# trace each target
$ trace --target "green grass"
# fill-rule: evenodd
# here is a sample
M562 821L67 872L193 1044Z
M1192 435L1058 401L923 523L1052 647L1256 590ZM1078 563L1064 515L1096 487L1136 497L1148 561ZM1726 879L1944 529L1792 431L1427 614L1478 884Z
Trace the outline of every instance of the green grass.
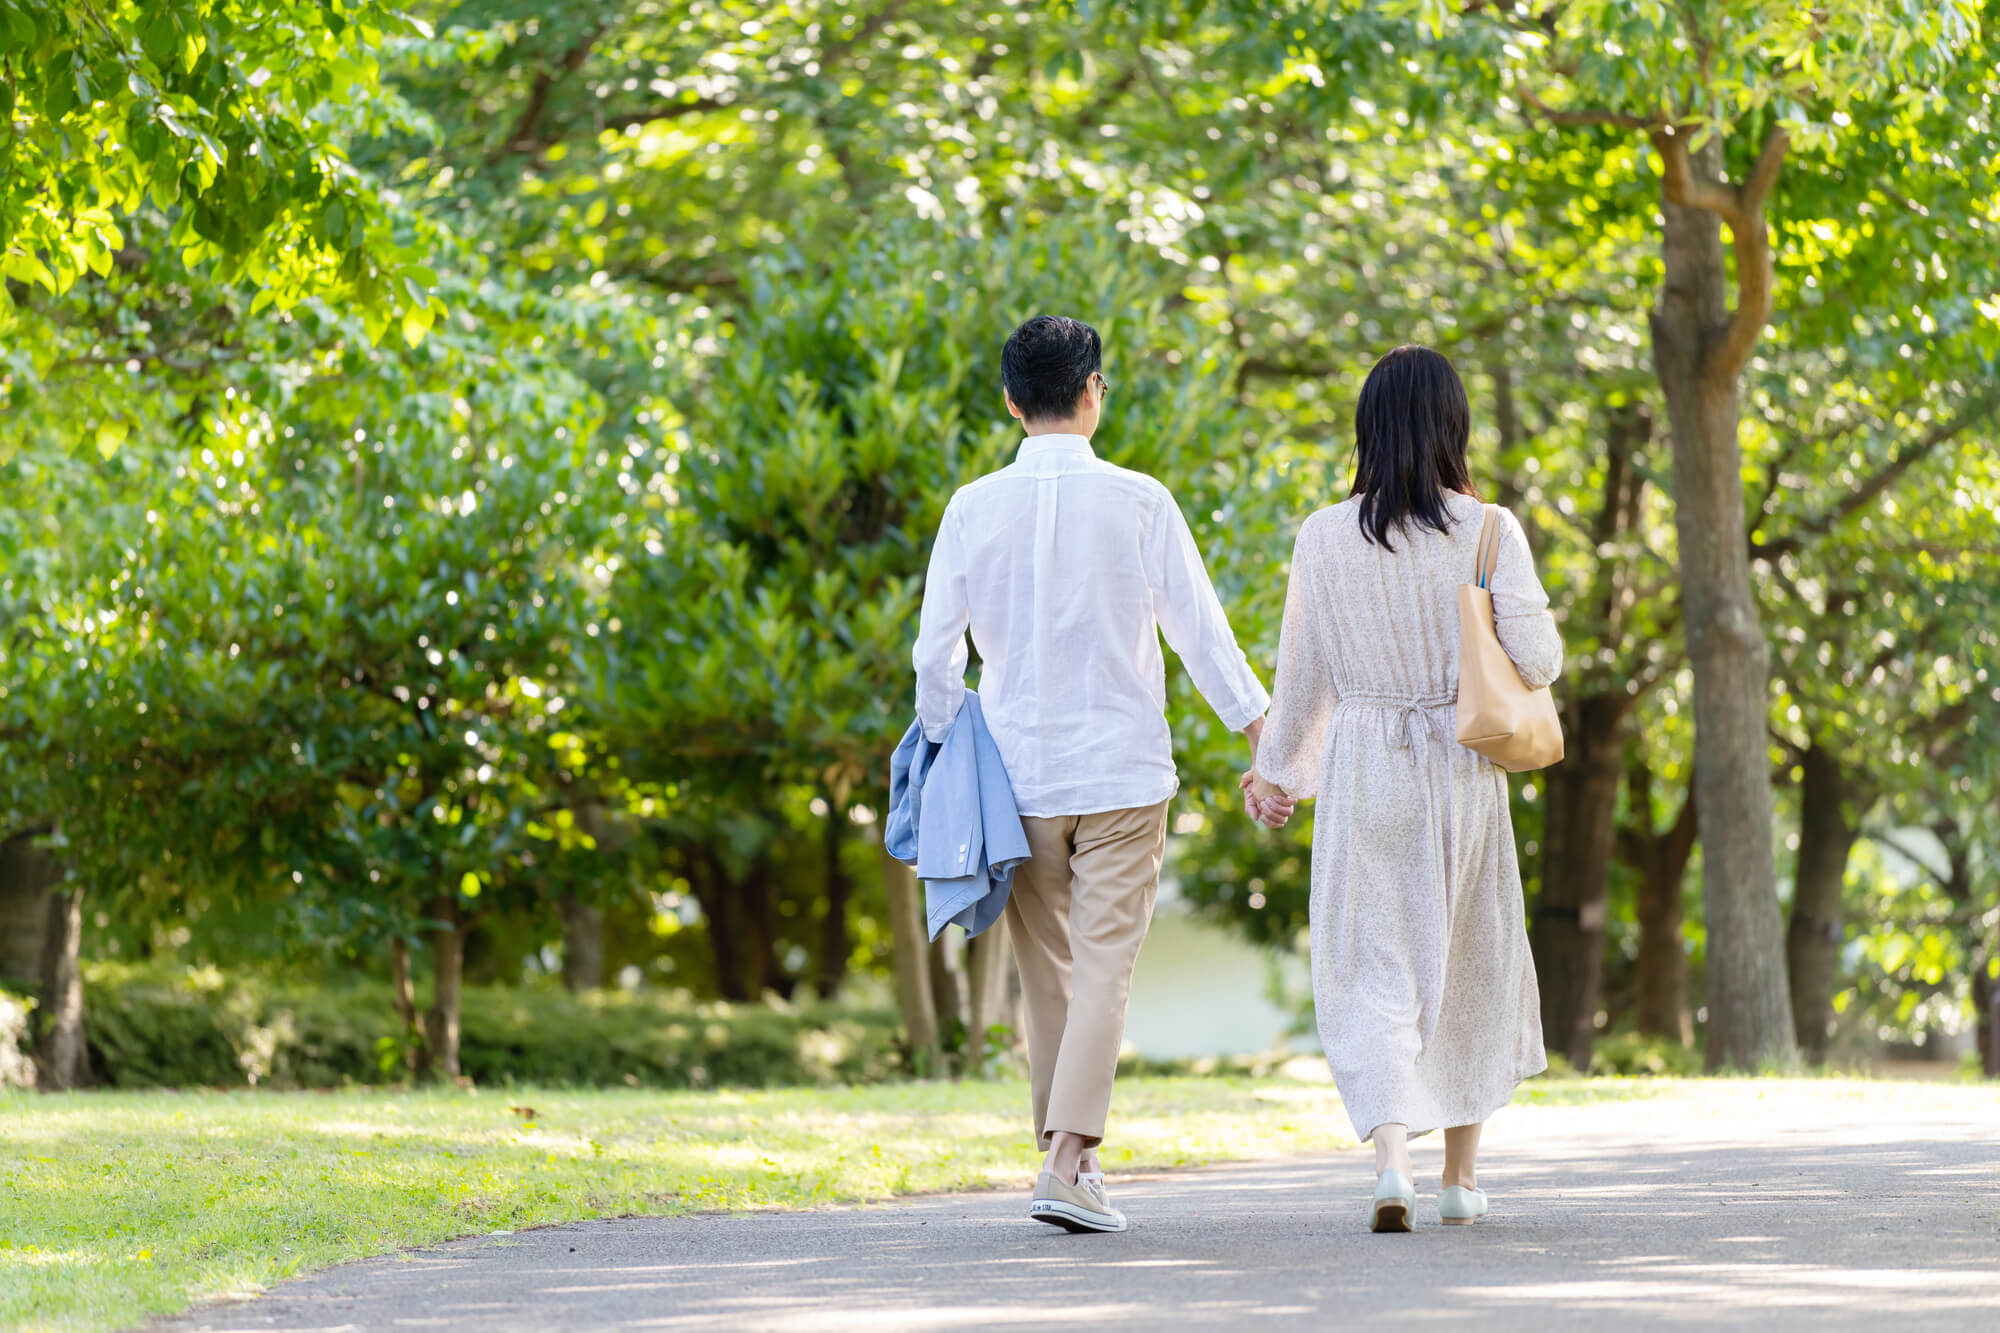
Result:
M216 1295L241 1294L337 1262L459 1236L597 1216L834 1204L926 1191L1026 1186L1036 1160L1023 1125L1027 1096L1021 1083L885 1085L855 1089L747 1092L454 1092L0 1094L0 1328L115 1328ZM1105 1161L1112 1171L1302 1153L1352 1146L1351 1130L1329 1084L1283 1078L1202 1077L1121 1079ZM1554 1107L1727 1086L1666 1081L1542 1080L1523 1087L1517 1104ZM532 1107L532 1125L512 1108Z

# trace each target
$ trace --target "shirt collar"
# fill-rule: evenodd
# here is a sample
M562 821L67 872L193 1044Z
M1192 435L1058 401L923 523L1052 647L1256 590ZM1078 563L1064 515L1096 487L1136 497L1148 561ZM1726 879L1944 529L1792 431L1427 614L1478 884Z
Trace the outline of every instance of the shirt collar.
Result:
M1070 453L1094 456L1094 452L1087 437L1074 434L1046 434L1025 438L1020 447L1017 458L1025 459L1048 453Z

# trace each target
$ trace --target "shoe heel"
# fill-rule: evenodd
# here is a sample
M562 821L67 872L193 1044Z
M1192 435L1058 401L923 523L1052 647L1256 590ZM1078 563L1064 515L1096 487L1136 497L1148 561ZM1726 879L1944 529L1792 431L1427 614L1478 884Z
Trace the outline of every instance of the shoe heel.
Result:
M1408 1233L1412 1230L1410 1220L1415 1202L1414 1190L1402 1172L1391 1169L1384 1172L1380 1179L1369 1211L1370 1231L1376 1233Z
M1399 1201L1384 1201L1375 1205L1371 1219L1371 1233L1407 1233L1411 1231L1408 1208Z

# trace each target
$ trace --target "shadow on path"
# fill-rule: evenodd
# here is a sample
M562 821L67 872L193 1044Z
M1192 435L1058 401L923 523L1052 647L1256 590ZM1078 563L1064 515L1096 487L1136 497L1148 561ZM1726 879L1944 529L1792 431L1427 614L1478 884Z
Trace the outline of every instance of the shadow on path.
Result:
M394 1328L882 1330L1044 1326L1431 1327L1479 1324L1490 1330L1698 1328L2000 1330L2000 1125L1959 1115L1899 1117L1890 1126L1838 1111L1809 1125L1735 1124L1664 1102L1502 1115L1482 1167L1495 1211L1477 1227L1445 1229L1436 1223L1436 1146L1419 1148L1419 1225L1415 1235L1370 1236L1361 1221L1373 1171L1365 1154L1219 1167L1112 1183L1134 1226L1123 1237L1075 1236L1025 1220L1026 1191L905 1201L873 1208L596 1222L479 1239L358 1264L285 1285L266 1297L156 1325L163 1330Z

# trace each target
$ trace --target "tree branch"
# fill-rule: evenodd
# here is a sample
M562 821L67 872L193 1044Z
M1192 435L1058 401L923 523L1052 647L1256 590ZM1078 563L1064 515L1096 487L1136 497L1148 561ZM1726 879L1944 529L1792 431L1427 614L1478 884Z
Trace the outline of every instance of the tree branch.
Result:
M1527 108L1551 125L1561 127L1599 125L1642 130L1654 130L1659 124L1658 118L1648 118L1601 108L1555 109L1548 106L1532 92L1522 86L1515 89Z
M1894 834L1885 830L1872 835L1875 842L1887 847L1937 881L1941 886L1950 882L1952 875L1937 870L1923 855L1918 853Z
M1652 131L1651 138L1662 158L1664 194L1670 202L1683 207L1704 209L1716 214L1740 234L1743 217L1742 201L1736 188L1725 183L1701 179L1695 175L1687 148L1688 133L1685 127L1661 126Z
M1757 545L1755 539L1762 526L1771 516L1770 507L1781 487L1782 474L1791 461L1808 447L1815 452L1848 435L1872 425L1878 427L1883 424L1879 418L1868 417L1859 419L1812 437L1789 432L1778 455L1766 465L1766 484L1757 504L1751 509L1748 531L1754 553Z
M1692 852L1699 830L1698 812L1693 784L1690 780L1680 809L1673 824L1666 835L1667 853L1675 863L1684 867Z
M1664 655L1649 664L1647 669L1632 678L1629 693L1635 700L1645 695L1658 686L1668 673L1686 664L1685 651L1677 651ZM1677 623L1678 615L1672 618Z
M1896 484L1911 468L1957 436L1990 417L2000 405L2000 385L1989 388L1952 419L1935 425L1928 433L1898 453L1830 509L1800 522L1789 534L1769 542L1753 543L1749 552L1753 558L1773 558L1797 551L1808 537L1822 535L1875 500Z
M1746 185L1733 191L1740 215L1730 222L1736 258L1737 306L1721 341L1708 355L1716 369L1732 377L1748 362L1773 308L1773 267L1768 229L1762 209L1780 170L1789 142L1788 134L1781 128L1772 128Z
M1767 136L1757 161L1739 193L1746 214L1761 211L1773 188L1780 173L1789 145L1789 134L1781 128L1774 127Z
M1338 375L1341 369L1329 363L1305 363L1250 357L1239 363L1239 377L1243 379L1254 377L1282 379L1327 378Z
M695 100L657 104L643 110L605 117L599 131L619 131L631 126L678 119L685 116L702 114L730 106L735 103L712 97L703 97Z
M581 67L605 29L600 25L586 33L582 39L563 53L555 70L543 69L536 76L531 86L527 102L509 132L488 154L488 163L495 163L511 153L534 152L540 145L535 138L555 84Z

